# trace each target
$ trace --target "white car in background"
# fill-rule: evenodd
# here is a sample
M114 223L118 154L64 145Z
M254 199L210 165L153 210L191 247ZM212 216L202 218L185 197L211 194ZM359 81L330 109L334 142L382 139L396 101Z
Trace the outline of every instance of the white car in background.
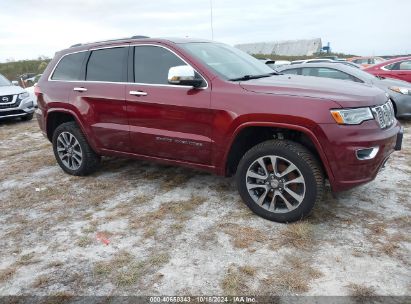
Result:
M37 97L34 92L34 89L37 84L38 81L42 74L39 74L32 78L32 81L33 85L29 87L26 87L25 89L30 95L34 103L35 108L37 108Z
M6 118L17 118L19 117L23 120L31 120L35 109L33 100L29 93L21 87L13 85L7 78L0 74L0 120Z

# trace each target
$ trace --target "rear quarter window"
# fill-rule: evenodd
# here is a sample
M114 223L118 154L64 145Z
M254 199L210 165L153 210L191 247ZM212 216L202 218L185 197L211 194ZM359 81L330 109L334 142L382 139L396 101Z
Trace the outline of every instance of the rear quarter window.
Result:
M86 54L86 52L78 52L80 53L69 54L63 57L58 63L52 75L51 80L80 80L80 73L82 64Z

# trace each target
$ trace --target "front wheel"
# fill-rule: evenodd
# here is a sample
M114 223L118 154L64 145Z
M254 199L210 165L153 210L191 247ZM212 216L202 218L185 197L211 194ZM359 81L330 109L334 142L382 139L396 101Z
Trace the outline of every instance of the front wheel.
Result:
M321 167L315 157L303 146L295 142L284 140L270 140L257 145L248 151L242 158L237 169L236 179L238 190L243 200L252 211L258 215L269 220L279 222L292 222L301 219L309 214L315 203L321 199L324 191L324 177Z

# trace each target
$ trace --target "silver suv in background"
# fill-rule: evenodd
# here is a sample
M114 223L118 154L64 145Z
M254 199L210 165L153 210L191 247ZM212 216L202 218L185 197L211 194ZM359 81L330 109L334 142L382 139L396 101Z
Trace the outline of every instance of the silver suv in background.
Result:
M23 120L30 120L33 118L34 108L34 103L32 98L29 93L22 88L18 86L13 85L7 78L0 74L0 119L11 118L17 118L19 117Z

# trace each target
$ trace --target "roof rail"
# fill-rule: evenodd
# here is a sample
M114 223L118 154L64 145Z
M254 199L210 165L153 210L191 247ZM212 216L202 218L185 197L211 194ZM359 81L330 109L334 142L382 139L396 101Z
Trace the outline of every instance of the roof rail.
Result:
M85 43L78 43L70 46L70 48L72 47L76 47L89 44L96 43L110 42L123 40L132 39L142 39L149 38L151 37L140 35L136 35L129 38L122 38L112 39L100 41Z
M131 39L141 39L150 38L150 37L142 35L134 35L136 36L132 36Z

